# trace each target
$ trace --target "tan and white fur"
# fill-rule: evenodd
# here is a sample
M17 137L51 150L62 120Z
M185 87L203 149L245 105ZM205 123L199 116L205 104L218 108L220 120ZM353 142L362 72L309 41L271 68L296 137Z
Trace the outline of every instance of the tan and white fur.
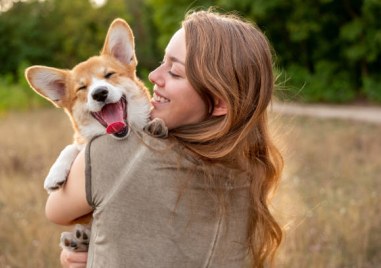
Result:
M147 124L151 107L149 93L140 80L136 77L136 68L137 62L135 54L134 36L128 24L123 19L115 19L110 26L100 55L92 57L85 61L78 64L71 70L66 70L43 66L34 66L27 68L25 75L32 89L50 101L56 106L64 109L71 121L74 131L74 142L63 149L58 158L52 166L44 182L44 188L49 192L54 191L64 184L73 161L79 152L92 137L108 133L119 139L126 138L130 132L130 128L141 129ZM86 251L89 237L89 230L78 225L74 233L64 233L61 239L61 245L75 251ZM117 123L111 122L116 118Z

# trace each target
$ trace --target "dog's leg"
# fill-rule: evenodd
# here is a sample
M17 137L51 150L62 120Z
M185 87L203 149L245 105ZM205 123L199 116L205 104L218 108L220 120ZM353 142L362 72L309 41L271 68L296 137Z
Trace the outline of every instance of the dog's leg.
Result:
M85 225L77 224L72 232L64 232L61 234L61 238L60 243L61 248L71 250L69 251L82 252L87 252L88 250L90 235L91 230L89 226Z
M57 189L64 184L66 180L72 164L79 152L78 146L75 144L70 144L63 149L55 162L52 166L45 180L44 184L44 188L49 192Z

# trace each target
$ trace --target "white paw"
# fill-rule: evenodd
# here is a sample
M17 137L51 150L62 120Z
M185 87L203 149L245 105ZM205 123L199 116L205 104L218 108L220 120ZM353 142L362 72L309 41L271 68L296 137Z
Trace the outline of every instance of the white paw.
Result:
M44 184L44 188L49 192L56 190L64 184L66 180L70 170L72 164L79 152L79 150L76 144L70 144L63 149L55 162L52 166L45 180Z
M69 174L69 169L65 169L65 167L61 165L56 165L54 164L51 168L44 182L44 188L49 192L56 190L64 184L67 178L68 172Z

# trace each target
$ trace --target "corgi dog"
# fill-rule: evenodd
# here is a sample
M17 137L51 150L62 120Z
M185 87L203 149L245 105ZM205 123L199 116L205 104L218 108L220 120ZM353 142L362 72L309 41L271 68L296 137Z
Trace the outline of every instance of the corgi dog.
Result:
M128 24L123 19L115 19L110 26L100 55L92 57L85 61L78 64L71 70L66 70L43 66L32 66L26 69L25 74L27 80L32 89L58 107L64 109L71 121L74 131L74 142L64 148L50 170L44 182L44 188L49 192L56 190L64 184L73 161L89 140L98 135L109 134L118 139L126 138L132 129L143 129L149 121L151 106L149 93L141 81L136 77L136 68L137 62L135 54L134 36ZM78 224L75 231L63 233L61 237L61 246L76 251L87 251L90 230Z
M60 187L65 181L73 161L79 152L91 138L99 135L110 134L119 139L127 137L132 126L141 129L147 124L151 107L149 93L140 80L136 77L136 67L137 63L134 46L134 36L128 24L123 19L115 19L110 26L100 55L92 57L85 61L78 64L71 70L66 70L43 66L32 66L26 69L25 74L28 82L32 89L58 107L63 108L71 120L74 131L74 142L63 150L51 168L44 183L44 188L48 191L52 191Z

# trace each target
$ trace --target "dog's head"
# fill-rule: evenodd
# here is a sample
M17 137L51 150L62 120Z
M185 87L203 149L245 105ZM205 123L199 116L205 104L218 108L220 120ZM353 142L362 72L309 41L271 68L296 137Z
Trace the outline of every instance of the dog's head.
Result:
M71 120L78 139L85 139L84 142L94 136L106 133L122 138L127 136L130 130L129 126L134 125L142 129L149 117L150 105L148 92L142 83L136 76L136 68L137 62L135 54L133 34L128 24L123 19L116 19L110 26L100 55L92 57L76 66L71 70L66 70L43 66L34 66L27 68L25 73L27 81L36 92L50 101L56 106L65 109Z

